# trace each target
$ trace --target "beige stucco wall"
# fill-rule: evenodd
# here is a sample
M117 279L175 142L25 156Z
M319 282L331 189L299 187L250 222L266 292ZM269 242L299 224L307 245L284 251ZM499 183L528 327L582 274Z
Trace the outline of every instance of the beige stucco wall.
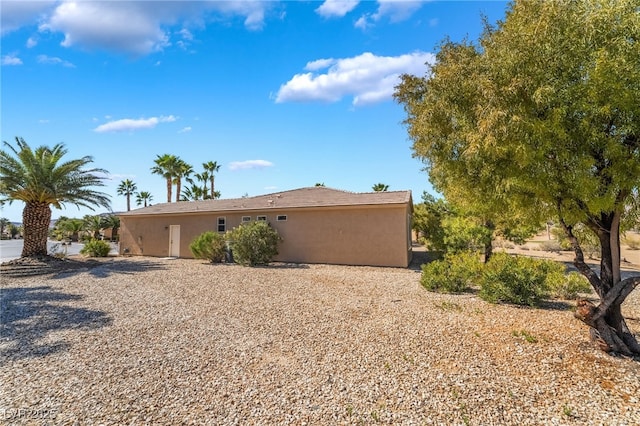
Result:
M171 225L180 225L180 257L192 257L189 247L190 242L198 235L206 231L217 230L217 217L225 217L227 230L240 225L243 216L250 216L253 221L258 216L267 216L267 220L278 232L282 239L276 261L303 263L318 263L406 267L411 260L410 227L410 204L360 207L280 210L237 212L121 217L120 240L121 255L126 251L130 254L165 257L169 255L169 234ZM287 221L276 221L278 215L287 215Z

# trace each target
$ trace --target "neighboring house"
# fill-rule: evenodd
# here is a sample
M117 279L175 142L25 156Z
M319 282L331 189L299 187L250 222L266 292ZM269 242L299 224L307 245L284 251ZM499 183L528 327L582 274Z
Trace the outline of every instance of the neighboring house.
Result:
M278 247L279 253L275 260L285 262L407 267L411 260L411 218L413 205L410 191L395 191L364 193L355 193L322 187L310 187L253 197L165 203L120 213L121 225L120 230L120 254L143 255L165 257L193 257L188 245L200 234L207 231L225 232L244 223L259 220L266 220L277 230L282 240Z

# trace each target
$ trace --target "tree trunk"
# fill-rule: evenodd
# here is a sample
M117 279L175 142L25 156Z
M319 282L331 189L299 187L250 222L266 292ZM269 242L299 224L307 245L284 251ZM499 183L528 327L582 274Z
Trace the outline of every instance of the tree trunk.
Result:
M127 211L130 211L130 195L128 192L126 197L127 203Z
M172 181L171 177L170 177L166 179L167 193L167 202L169 203L171 202L172 188Z
M176 200L174 201L178 202L180 201L181 185L181 180L179 177L176 181Z
M575 317L579 319L591 327L590 335L602 350L621 354L627 356L640 356L640 345L629 329L622 314L621 305L634 288L640 284L640 275L621 280L620 267L620 243L619 236L620 216L619 212L607 215L603 215L597 220L591 220L588 224L591 229L595 231L599 238L601 247L600 277L584 262L584 256L578 240L573 233L573 229L561 219L561 223L571 243L575 253L574 265L589 281L600 298L601 302L597 306L587 300L579 300L577 306Z
M484 263L488 263L493 253L493 247L492 245L493 241L493 237L495 229L495 225L492 221L488 220L484 222L484 226L488 231L488 236L485 241L484 254Z
M215 189L214 191L215 185L215 178L212 174L211 179L211 195L210 195L212 199L215 199Z
M48 203L44 202L27 202L23 211L23 227L24 243L21 257L38 256L47 256L47 244L48 234L51 216L51 210Z

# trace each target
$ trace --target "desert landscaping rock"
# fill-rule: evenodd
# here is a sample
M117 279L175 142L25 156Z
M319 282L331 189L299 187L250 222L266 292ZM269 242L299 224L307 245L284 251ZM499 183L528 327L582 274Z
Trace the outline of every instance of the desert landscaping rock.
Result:
M111 258L66 270L52 270L42 274L2 276L0 360L0 415L7 424L196 425L297 424L504 425L640 425L640 362L604 354L590 344L586 327L572 316L571 304L558 301L540 309L487 304L473 294L445 295L426 292L419 284L419 271L410 269L278 264L260 268L208 264L198 260L138 258ZM640 335L640 293L636 290L623 305L631 329Z

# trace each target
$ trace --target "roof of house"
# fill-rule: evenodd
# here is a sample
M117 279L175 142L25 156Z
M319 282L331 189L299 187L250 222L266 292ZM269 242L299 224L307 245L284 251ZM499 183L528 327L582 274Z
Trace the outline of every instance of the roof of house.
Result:
M411 202L411 191L389 191L362 193L357 193L323 187L308 187L281 192L244 198L189 201L157 204L127 212L120 213L119 216L127 216L169 214L252 210L304 208L376 205L384 205L405 204Z

